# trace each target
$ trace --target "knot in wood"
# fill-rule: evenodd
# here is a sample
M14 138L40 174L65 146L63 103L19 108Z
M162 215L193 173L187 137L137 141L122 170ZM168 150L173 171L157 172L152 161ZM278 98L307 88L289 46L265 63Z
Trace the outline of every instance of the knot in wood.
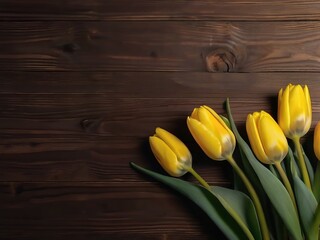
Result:
M98 128L100 124L100 120L98 119L83 119L80 124L81 124L81 126L84 131L94 133Z
M223 49L216 49L207 54L207 55L205 59L206 63L206 67L208 72L232 72L234 69L236 61L235 55L231 52L229 50Z
M63 51L69 53L73 53L77 50L79 49L79 45L75 43L67 43L63 45L62 48Z

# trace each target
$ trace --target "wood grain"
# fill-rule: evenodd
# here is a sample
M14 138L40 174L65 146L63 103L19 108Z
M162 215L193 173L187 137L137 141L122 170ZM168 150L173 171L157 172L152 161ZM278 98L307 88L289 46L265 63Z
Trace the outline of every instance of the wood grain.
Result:
M319 59L320 52L318 42L320 38L320 22L254 22L232 22L234 23L200 21L196 22L125 22L60 22L0 22L0 69L11 71L142 71L166 71L253 72L319 72L320 68Z
M1 214L0 225L0 235L2 239L40 239L44 237L50 239L66 239L71 236L80 236L80 240L98 236L94 239L111 239L124 239L132 236L136 239L180 239L192 237L204 239L210 239L219 232L202 211L195 207L191 202L187 201L181 196L158 184L149 183L145 182L117 183L97 183L91 182L67 183L0 183L0 198L1 202L0 209Z
M191 98L195 99L204 98L224 98L228 97L252 100L277 96L279 89L285 87L288 83L297 84L308 85L311 92L312 98L318 101L319 82L320 78L319 73L305 73L301 74L293 72L277 73L227 73L187 72L188 73L180 72L49 72L20 72L2 71L0 75L0 95L7 96L15 94L17 99L29 94L57 95L73 97L71 95L89 95L99 97L105 96L105 99L144 98ZM240 88L246 89L244 91L234 92ZM81 100L83 102L90 101L90 98ZM69 104L77 104L70 101Z
M105 137L128 136L143 136L160 123L167 125L174 122L180 124L185 122L187 116L191 114L193 108L205 104L209 105L216 109L218 113L223 113L223 103L227 96L219 96L212 98L182 98L178 99L170 98L133 98L113 99L111 100L104 95L85 95L43 94L21 94L17 97L0 95L0 100L7 99L7 104L1 109L4 116L0 118L1 127L7 130L7 134L15 134L15 130L20 134L28 135L28 130L34 130L39 137L44 133L58 136L65 133L71 136L75 136L79 134L97 135ZM244 120L248 113L263 108L267 111L272 109L264 99L255 99L254 102L243 98L235 99L231 102L235 113L235 118ZM15 126L10 121L10 119L15 119Z
M199 20L258 21L318 20L320 19L320 14L318 10L320 6L318 1L309 1L287 0L279 1L273 0L269 1L259 0L250 0L246 1L232 0L221 1L217 0L178 0L174 1L166 0L138 0L133 2L129 0L112 0L78 1L74 0L62 1L48 1L34 0L30 1L8 0L2 0L0 3L0 20L85 20L89 21L96 20L127 20L141 20L145 21L152 20L188 20L192 21Z
M187 144L193 155L193 166L210 184L230 187L232 176L230 166L225 162L215 162L207 158L189 134L185 121L194 107L205 104L211 106L219 113L224 113L222 102L230 96L235 119L242 135L246 137L244 125L247 113L263 109L276 116L277 91L289 83L300 83L309 85L313 103L313 127L320 118L320 87L319 83L320 61L320 3L316 1L211 0L137 0L96 0L90 1L76 0L52 1L32 0L28 1L0 0L0 239L43 240L91 239L137 240L226 239L202 211L178 194L149 178L139 174L129 167L129 162L133 161L149 169L164 173L151 152L147 137L153 134L155 127L160 126L174 133ZM194 178L188 174L182 178L195 183ZM312 139L312 129L305 140Z
M299 81L301 76L293 73L228 74L192 73L140 73L136 72L126 73L55 73L37 72L19 73L3 72L0 77L0 153L0 181L133 181L136 176L128 166L129 161L134 161L150 168L161 171L149 149L147 138L154 133L154 129L159 126L173 132L189 146L197 160L195 164L210 183L227 184L229 175L223 169L227 164L213 164L202 152L191 137L185 122L194 107L207 104L223 115L223 103L227 97L230 97L235 120L245 137L244 124L247 114L263 109L276 116L277 91L291 82L307 84L313 97L313 127L320 117L318 74L312 73L304 75L305 81ZM239 93L238 89L246 89Z
M1 140L0 181L82 181L121 182L136 181L137 175L129 166L129 162L133 161L143 166L165 174L150 151L147 136L143 138L130 138L126 137L110 138L101 138L97 137L92 140L80 137L76 140L72 140L68 135L61 136L59 140L57 137L46 138L37 138L33 135L32 139L24 136L20 134L24 140L18 144L9 140ZM186 142L194 156L194 165L210 183L221 185L228 185L230 182L230 170L227 163L216 163L206 157L197 146L196 147L193 141ZM187 177L190 181L194 181L191 177Z

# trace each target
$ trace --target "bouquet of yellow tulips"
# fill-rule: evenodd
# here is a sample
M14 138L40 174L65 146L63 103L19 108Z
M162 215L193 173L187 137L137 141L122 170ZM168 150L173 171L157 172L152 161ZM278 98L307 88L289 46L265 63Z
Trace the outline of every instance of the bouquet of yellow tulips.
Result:
M320 165L310 161L303 149L300 140L310 129L312 117L312 111L309 91L307 86L289 84L286 88L279 91L278 98L278 121L275 121L271 115L264 111L256 112L248 115L246 122L246 129L251 148L240 135L233 119L228 98L226 104L227 118L217 114L214 110L207 106L203 106L194 109L192 113L187 119L187 125L194 139L209 158L220 161L227 160L235 171L234 189L217 186L211 186L192 168L192 155L184 143L174 135L163 129L157 127L154 135L149 138L150 145L155 157L163 168L171 177L160 174L143 168L133 163L130 163L133 168L140 172L148 175L176 190L197 204L220 229L228 239L242 239L261 240L276 239L319 240L320 208L318 204L320 197ZM320 121L315 128L314 137L314 150L316 157L320 160ZM178 178L189 172L198 180L200 184L193 184ZM239 160L233 157L237 145L240 155ZM292 143L292 150L289 145L287 139Z

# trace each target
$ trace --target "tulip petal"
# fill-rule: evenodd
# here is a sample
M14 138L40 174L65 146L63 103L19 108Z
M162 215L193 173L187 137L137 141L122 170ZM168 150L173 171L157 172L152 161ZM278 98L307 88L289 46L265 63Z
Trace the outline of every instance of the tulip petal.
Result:
M193 113L192 111L191 117L197 120L199 120L198 114L199 110L199 108L194 108Z
M223 119L211 108L207 106L204 105L203 107L210 112L226 131L228 134L224 135L229 137L225 138L222 139L222 142L226 143L221 145L225 146L228 146L228 147L229 149L232 145L234 150L236 143L235 137L229 126L227 126L227 125ZM231 145L229 146L227 145Z
M278 113L278 122L285 135L290 138L290 117L289 100L289 96L291 84L289 84L285 89L284 91L280 90L278 98L279 100L278 106L279 104Z
M306 105L307 109L307 114L305 130L306 132L309 131L310 127L311 127L312 117L312 108L311 99L308 87L309 86L305 85L303 90L304 90L305 97L307 106Z
M181 176L185 173L183 170L179 168L178 163L177 157L175 154L165 142L161 139L155 136L150 136L149 139L150 146L153 153L161 166L171 175L177 177Z
M167 131L161 128L156 128L156 136L163 140L176 155L178 159L178 161L182 160L183 161L190 161L192 157L190 152L184 143L174 135Z
M269 161L273 162L278 161L282 161L283 159L286 155L288 151L288 144L286 139L281 129L275 121L269 114L265 112L261 112L260 118L259 121L258 129L263 148L264 146L264 151L268 157Z
M320 121L319 121L316 126L314 132L314 152L318 160L320 160Z
M210 130L222 143L221 139L223 138L223 136L227 134L227 132L224 127L220 123L214 115L213 115L203 107L200 107L199 112L198 110L199 121L208 128L209 132Z
M216 112L211 108L205 105L203 106L202 107L212 114L215 119L226 129L230 129L229 128L226 124Z
M200 146L207 156L215 160L221 160L225 159L221 156L221 145L218 139L209 131L207 127L197 120L190 117L188 117L187 120L187 124L190 131L192 135L198 144Z
M303 89L301 85L295 85L289 84L284 91L280 90L278 98L278 121L281 128L284 132L287 137L292 139L296 137L301 137L305 135L309 131L311 124L312 116L311 101L308 87L305 85Z
M250 114L247 116L246 127L246 128L250 143L253 151L258 159L262 162L267 164L271 164L270 163L266 154L265 154L263 146L260 139L259 133L256 122L256 119L258 116Z
M289 98L290 114L291 123L290 125L290 129L294 130L294 134L301 136L305 134L305 127L306 119L308 112L308 107L303 89L302 89L301 85L296 85L291 89Z

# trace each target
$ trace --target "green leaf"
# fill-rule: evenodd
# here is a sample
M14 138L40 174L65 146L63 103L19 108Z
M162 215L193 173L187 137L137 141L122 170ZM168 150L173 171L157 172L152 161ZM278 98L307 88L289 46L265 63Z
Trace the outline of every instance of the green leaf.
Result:
M246 175L249 179L255 190L261 203L263 209L270 209L270 211L266 211L264 212L266 219L270 219L274 218L274 210L269 201L265 192L257 176L249 162L246 156L241 149L239 149L241 157L243 169ZM271 236L269 237L272 237L272 235L277 235L278 230L283 230L282 229L283 227L283 223L279 229L279 225L276 225L275 221L269 221L267 222L269 231ZM241 191L247 193L247 190L244 186L244 189L241 189Z
M279 174L276 170L273 165L271 165L270 163L269 168L273 175L279 179L280 181L281 179L281 178Z
M261 184L254 170L251 165L250 165L246 155L245 154L242 150L241 148L239 149L240 153L243 167L243 169L246 175L251 182L260 198L262 197L263 198L265 197L265 193L264 192Z
M271 216L273 220L274 235L274 239L276 240L281 239L289 239L288 236L287 230L286 229L278 214L272 206L271 209Z
M315 236L314 240L315 239L320 239L319 237L319 233L320 219L320 206L319 203L316 209L313 221L311 230L313 233L312 237L313 236Z
M284 162L287 175L291 183L293 183L293 176L296 175L300 178L301 178L301 175L300 170L298 166L292 150L291 149L289 145L288 152L288 153L283 162Z
M315 175L314 180L312 185L312 189L315 197L318 202L320 201L320 162L317 162L316 172Z
M188 198L201 208L208 216L220 229L229 239L235 240L250 239L254 240L255 238L260 236L252 236L251 232L249 236L245 234L243 227L246 227L243 222L241 227L238 222L232 217L226 209L225 206L230 207L229 203L231 201L229 197L227 201L224 196L228 195L233 196L228 192L222 190L216 187L213 188L218 195L217 197L213 192L209 191L203 187L176 178L165 176L143 168L133 163L130 163L131 167L138 171L147 175L161 182L177 191ZM244 217L242 216L239 218L244 219L251 224L254 222L251 217L249 221L246 217L251 216L252 212ZM247 201L242 199L244 194L240 197L240 201L246 202ZM238 197L241 195L237 193L233 195L235 195ZM237 210L239 212L243 212L243 210ZM245 204L247 208L248 203ZM232 197L235 199L237 197ZM221 202L222 199L223 205ZM233 213L237 214L237 212ZM256 226L255 224L252 226Z
M228 98L227 100L226 105L229 119L233 131L236 137L239 146L247 157L249 162L256 173L269 199L286 226L293 238L297 240L302 239L300 226L298 217L291 199L287 191L279 179L277 178L266 168L256 159L252 151L248 145L243 139L240 135L233 120Z
M306 239L317 239L317 229L314 229L313 220L316 210L317 205L317 201L315 197L312 192L308 189L301 179L300 171L293 153L289 147L289 152L287 158L285 159L286 163L288 177L290 177L292 181L292 184L294 188L295 196L302 226L306 237ZM316 180L316 177L313 179Z
M243 193L238 191L222 187L216 186L211 187L212 192L216 197L220 199L220 202L225 206L233 208L229 213L231 214L232 211L235 211L241 219L248 227L253 235L255 240L262 239L260 228L256 212L253 203L249 197Z
M247 189L244 184L239 175L234 169L232 169L233 171L233 183L234 183L233 185L235 190L240 191L248 195L248 193ZM243 163L238 163L241 168L243 167L242 164Z
M234 190L235 190L239 191L244 192L245 188L245 187L238 174L233 170L233 186Z
M314 180L314 170L310 161L310 160L307 155L306 155L302 145L301 146L301 147L303 154L306 164L310 180L312 183Z
M300 146L302 150L303 155L306 165L309 177L311 182L315 181L314 180L314 172L313 168L309 159L305 153L303 146L300 143ZM298 158L297 149L295 149L294 154L296 160Z
M276 237L276 239L288 239L286 229L283 224L278 214L272 206L271 208L271 217L270 215L268 216L273 218L273 221L274 223L272 227L273 232ZM281 177L279 173L271 163L269 166L269 168L270 170L274 176L276 176L281 182Z
M297 203L300 215L302 226L304 230L305 236L309 239L317 239L314 234L316 232L312 229L313 225L313 220L316 210L317 206L317 202L314 196L311 191L307 188L301 179L295 174L293 177L295 193Z

